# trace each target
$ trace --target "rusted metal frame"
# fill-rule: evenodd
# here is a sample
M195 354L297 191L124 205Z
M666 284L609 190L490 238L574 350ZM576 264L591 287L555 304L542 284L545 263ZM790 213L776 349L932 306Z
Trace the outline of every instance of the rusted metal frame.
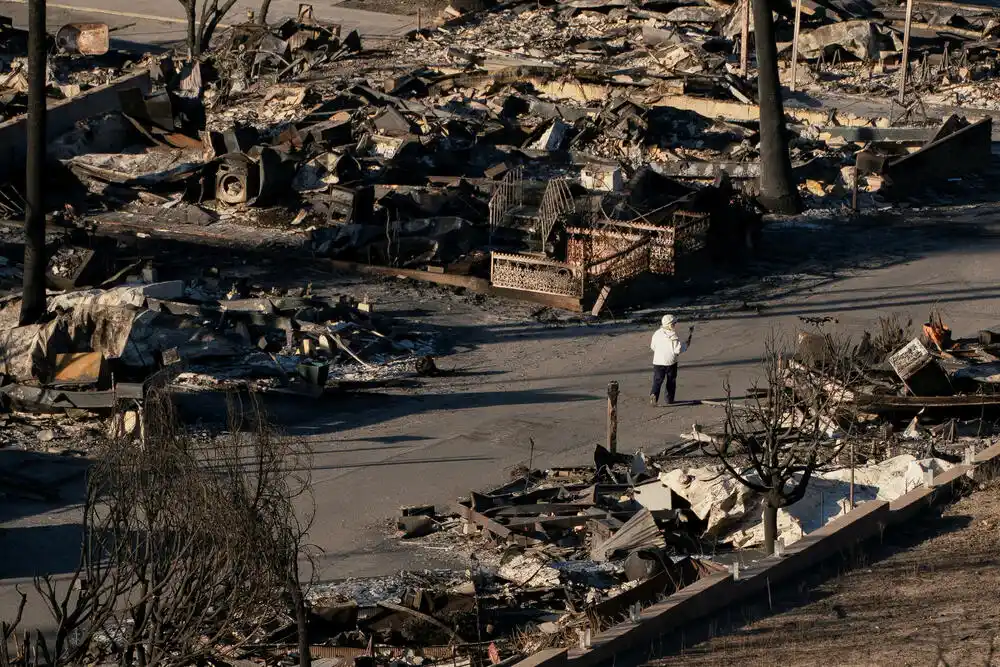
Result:
M532 518L513 519L504 526L509 530L515 532L534 527L543 529L547 527L570 528L585 525L591 520L608 516L620 520L626 520L632 517L635 513L634 511L614 512L597 508L591 508L580 515L560 517Z
M576 266L563 262L524 255L491 252L491 272L490 279L491 285L495 287L542 294L549 294L562 297L583 298L584 292L585 274ZM544 267L560 271L568 271L572 279L572 293L535 288L523 285L506 284L497 282L497 268L498 262L514 265L518 264L537 267Z
M461 503L456 503L454 506L460 516L480 526L486 531L499 538L512 541L522 546L531 546L541 543L537 539L521 534L515 533L501 524Z
M651 242L651 237L647 236L643 236L641 239L625 249L618 252L610 256L598 259L594 261L587 263L584 268L588 271L598 265L610 262L641 248L642 246L647 245Z
M575 211L575 204L568 186L566 179L558 178L549 182L543 195L539 210L539 215L538 219L540 228L541 241L544 247L559 216Z
M872 410L883 409L887 410L900 409L915 409L925 407L1000 407L1000 395L938 396L889 396L861 394L857 396L857 406Z
M553 503L520 504L513 504L486 510L483 514L490 517L532 517L544 514L574 513L591 508L593 504Z
M494 230L502 224L508 212L513 208L523 205L523 182L521 168L509 171L498 184L488 204L490 229Z

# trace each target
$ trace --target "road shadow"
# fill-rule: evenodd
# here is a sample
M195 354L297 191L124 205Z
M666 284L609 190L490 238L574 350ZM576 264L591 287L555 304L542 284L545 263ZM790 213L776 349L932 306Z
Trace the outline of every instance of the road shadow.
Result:
M503 406L549 404L599 400L599 397L581 393L539 389L527 390L500 390L476 392L422 393L395 394L370 391L338 394L312 399L269 394L261 395L268 417L285 435L304 436L334 433L340 430L361 428L404 417L434 412L451 412ZM220 392L177 393L173 398L184 421L210 426L226 426L227 394ZM388 450L400 442L407 442L410 436L399 436L394 440L372 440Z
M0 579L17 578L48 574L56 575L71 572L78 566L82 539L82 526L79 522L79 507L83 502L86 491L86 473L89 463L83 459L32 452L5 450L0 453L0 492L5 497L0 506Z

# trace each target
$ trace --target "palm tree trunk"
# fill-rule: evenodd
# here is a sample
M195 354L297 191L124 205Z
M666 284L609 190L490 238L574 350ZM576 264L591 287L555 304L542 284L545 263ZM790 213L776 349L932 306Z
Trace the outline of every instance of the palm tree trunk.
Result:
M754 34L758 71L758 90L760 125L760 156L761 170L759 203L769 211L788 214L801 212L801 203L793 179L789 154L778 71L778 64L771 5L769 0L752 0L754 20Z

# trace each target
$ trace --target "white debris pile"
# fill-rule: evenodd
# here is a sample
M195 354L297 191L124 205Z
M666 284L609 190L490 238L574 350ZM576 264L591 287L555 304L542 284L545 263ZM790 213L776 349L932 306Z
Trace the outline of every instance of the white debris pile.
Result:
M534 588L552 588L560 585L560 572L549 565L540 557L528 553L516 555L501 564L498 573L500 577L521 587Z
M728 474L723 466L719 465L691 469L683 468L660 474L661 483L689 502L692 510L700 520L707 521L706 536L721 539L733 528L743 522L746 516L760 514L761 500L759 496Z
M756 547L764 543L764 530L762 520L763 498L738 482L719 465L693 469L679 469L660 475L660 482L691 504L692 511L701 519L707 521L706 535L740 548ZM807 485L805 495L798 503L778 510L778 537L787 545L818 529L831 520L850 511L850 468L815 474ZM854 472L854 494L855 504L876 500L890 501L923 484L927 471L936 475L952 467L951 463L938 459L920 459L905 453L875 465L856 468Z

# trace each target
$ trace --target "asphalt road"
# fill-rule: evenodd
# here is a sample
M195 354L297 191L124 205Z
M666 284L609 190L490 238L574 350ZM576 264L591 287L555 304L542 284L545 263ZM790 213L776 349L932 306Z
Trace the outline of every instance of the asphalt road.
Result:
M387 574L402 569L451 565L448 553L411 549L388 537L384 525L405 504L452 502L456 497L503 481L512 467L528 460L530 439L535 440L534 466L587 463L605 430L604 398L608 380L621 383L619 446L622 451L657 451L695 423L714 424L722 412L711 405L648 406L649 340L655 325L636 321L587 326L555 326L511 316L512 310L444 292L395 284L375 287L380 310L418 321L452 343L454 354L441 358L439 366L459 371L453 376L435 379L419 390L389 390L380 394L350 395L322 405L298 403L298 416L290 412L293 433L310 439L315 450L313 475L317 516L310 537L322 550L320 579ZM1000 323L1000 236L978 234L979 227L998 219L996 205L938 214L938 226L926 230L862 225L846 229L804 221L793 227L776 225L765 233L774 270L761 269L755 277L723 283L724 290L694 298L664 296L665 305L646 314L654 320L666 309L698 324L694 342L680 365L679 400L722 398L726 379L738 397L752 382L765 337L774 330L790 335L803 326L799 316L834 316L843 330L858 333L884 313L899 312L921 322L935 306L958 336ZM64 573L74 566L79 542L74 507L0 505L0 617L16 603L15 586L30 587L30 574L38 569ZM30 628L44 623L44 614L36 605L25 619ZM312 278L314 289L341 290Z
M619 449L656 452L698 423L711 425L721 418L721 408L706 405L648 406L653 323L555 328L517 323L462 324L458 315L454 325L468 349L442 361L463 368L464 377L440 380L418 395L357 399L310 427L330 432L314 436L318 518L311 538L325 549L322 578L385 574L401 568L446 563L446 554L408 550L374 527L405 504L448 503L467 492L505 481L511 468L528 460L530 439L535 440L534 465L580 465L592 460L593 445L604 440L606 388L611 379L621 383ZM949 232L918 234L905 229L870 235L862 229L853 240L857 260L836 268L823 243L807 248L788 246L785 251L803 257L801 272L749 282L743 297L709 296L692 305L671 310L684 318L698 318L694 342L680 364L678 401L720 399L727 379L735 396L742 396L755 377L765 338L774 330L792 337L804 325L799 316L834 316L841 330L858 334L884 314L897 312L923 323L932 307L940 308L953 331L962 336L1000 323L1000 264L995 259L1000 248L998 238L944 239ZM773 296L753 298L754 292L762 288ZM836 229L821 234L835 244Z
M114 46L140 51L171 46L185 40L186 28L182 5L174 0L159 1L153 0L64 0L47 3L47 24L50 32L54 32L67 23L76 22L101 22L116 30L112 34ZM338 7L340 0L314 4L314 14L317 19L341 23L343 34L356 29L363 35L373 39L398 36L416 27L417 18ZM27 3L23 0L0 0L0 15L11 17L16 27L25 27L27 23ZM287 16L296 16L300 2L293 0L272 0L268 15L271 21ZM226 25L246 21L247 10L259 11L260 0L238 0L228 16Z

